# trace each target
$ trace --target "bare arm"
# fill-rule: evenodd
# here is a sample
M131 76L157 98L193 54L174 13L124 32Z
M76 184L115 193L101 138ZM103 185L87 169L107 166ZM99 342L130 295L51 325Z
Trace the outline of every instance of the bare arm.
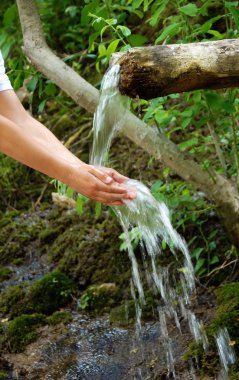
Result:
M24 109L13 90L9 90L0 92L0 151L21 162L49 176L60 180L73 188L78 192L92 199L103 203L112 204L121 204L124 199L131 199L135 196L134 192L129 192L123 185L125 178L112 169L101 170L84 163L75 156L43 125L29 115Z

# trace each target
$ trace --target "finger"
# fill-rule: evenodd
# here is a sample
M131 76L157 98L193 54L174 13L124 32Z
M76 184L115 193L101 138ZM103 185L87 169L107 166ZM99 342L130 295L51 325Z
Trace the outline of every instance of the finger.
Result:
M128 180L129 178L125 176L124 176L116 171L116 170L108 168L104 168L104 169L108 175L112 177L116 182L121 183L122 183Z
M113 182L113 178L109 175L108 174L108 173L103 171L103 170L98 169L93 166L90 166L89 172L95 176L97 178L106 184L109 184Z
M117 202L106 203L106 205L112 207L110 206L124 205L124 202L120 201L115 201Z
M129 190L117 183L113 182L112 184L108 184L108 185L104 183L99 179L97 177L93 177L94 179L95 191L100 192L108 193L112 193L116 194L121 195L121 198L125 195L126 198L128 198L128 194Z
M103 192L99 192L99 199L100 197L103 201L103 202L108 204L109 203L117 202L124 203L124 200L129 199L127 200L132 200L132 198L130 198L126 195L127 196L121 194L111 193Z

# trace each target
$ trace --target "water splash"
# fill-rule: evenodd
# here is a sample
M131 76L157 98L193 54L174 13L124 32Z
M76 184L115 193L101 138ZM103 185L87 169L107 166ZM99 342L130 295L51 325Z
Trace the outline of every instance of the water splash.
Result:
M229 367L230 365L235 363L236 362L236 358L234 350L232 346L230 346L230 338L228 332L226 328L224 328L219 330L215 337L216 342L218 349L219 354L221 363L221 367L222 367L218 377L218 380L227 380L228 378L228 373Z
M202 322L197 319L190 307L190 300L192 293L195 289L195 280L193 267L186 243L171 225L169 210L163 202L156 201L147 187L138 181L129 179L125 184L127 187L136 189L137 197L132 201L126 201L124 206L114 206L115 213L118 217L123 228L125 239L132 268L131 294L135 302L136 316L136 331L140 337L142 308L145 303L144 288L146 279L150 289L161 296L158 306L159 317L161 328L161 337L164 347L168 370L168 375L177 379L174 363L174 352L167 324L173 320L180 334L181 332L180 318L187 322L189 330L196 341L202 343L205 351L209 345ZM91 159L91 163L98 166L105 165L111 142L123 123L126 112L127 99L120 94L118 88L120 65L114 65L109 69L104 77L102 84L100 101L94 119L94 138ZM140 242L143 261L144 273L138 264L130 238L129 230L133 227L137 227L141 234ZM162 240L166 243L174 256L176 264L173 271L170 265L160 265L160 255L162 258L161 246ZM217 337L217 342L222 362L230 362L225 351L225 332ZM223 369L226 374L229 367L224 365Z
M113 138L121 127L125 113L125 109L128 109L129 99L121 95L118 89L119 73L120 68L119 65L115 65L107 71L102 81L101 88L101 94L98 106L94 116L94 135L93 144L90 161L93 165L102 166L106 161L108 152Z

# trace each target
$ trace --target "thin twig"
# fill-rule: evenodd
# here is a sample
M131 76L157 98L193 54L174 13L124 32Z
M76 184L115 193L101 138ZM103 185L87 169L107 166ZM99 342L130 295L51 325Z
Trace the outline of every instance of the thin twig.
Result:
M233 115L232 114L231 119L232 123L229 123L229 127L232 138L232 142L234 157L236 167L237 175L237 179L236 182L238 190L239 188L239 160L237 146L237 141L236 130L235 119Z
M225 174L226 174L227 170L227 167L223 152L221 148L220 141L218 136L214 129L208 121L207 125L213 141L217 155L219 159L221 165Z

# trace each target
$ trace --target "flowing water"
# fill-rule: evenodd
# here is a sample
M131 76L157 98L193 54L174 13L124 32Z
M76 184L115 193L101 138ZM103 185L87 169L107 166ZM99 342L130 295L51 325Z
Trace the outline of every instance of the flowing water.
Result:
M195 290L195 280L193 268L186 243L171 225L169 210L163 202L156 201L146 186L138 181L129 179L125 185L136 190L137 196L133 201L128 201L122 206L115 206L114 210L122 226L132 266L131 294L135 302L136 314L136 330L139 341L142 329L141 323L142 309L145 303L145 288L153 290L156 297L160 293L160 300L158 304L158 311L161 330L161 341L163 345L169 378L178 378L175 369L172 342L168 326L173 319L179 334L183 334L180 321L187 321L188 327L195 340L202 343L206 351L208 343L202 322L198 320L191 308L190 301L192 294ZM94 117L94 138L91 159L91 163L99 167L106 165L108 152L113 138L119 130L127 113L127 106L128 100L120 95L118 88L118 84L120 72L120 66L116 64L110 68L104 77L102 84L100 101ZM223 380L227 379L228 367L235 359L233 349L228 345L229 339L227 331L223 330L215 337L222 366L218 379ZM136 258L130 237L130 230L136 227L140 233L140 242L142 254L143 271L140 267ZM163 240L167 245L174 256L169 265L161 264L163 254L161 250ZM191 378L195 378L193 367L191 365ZM143 345L141 345L143 355Z

